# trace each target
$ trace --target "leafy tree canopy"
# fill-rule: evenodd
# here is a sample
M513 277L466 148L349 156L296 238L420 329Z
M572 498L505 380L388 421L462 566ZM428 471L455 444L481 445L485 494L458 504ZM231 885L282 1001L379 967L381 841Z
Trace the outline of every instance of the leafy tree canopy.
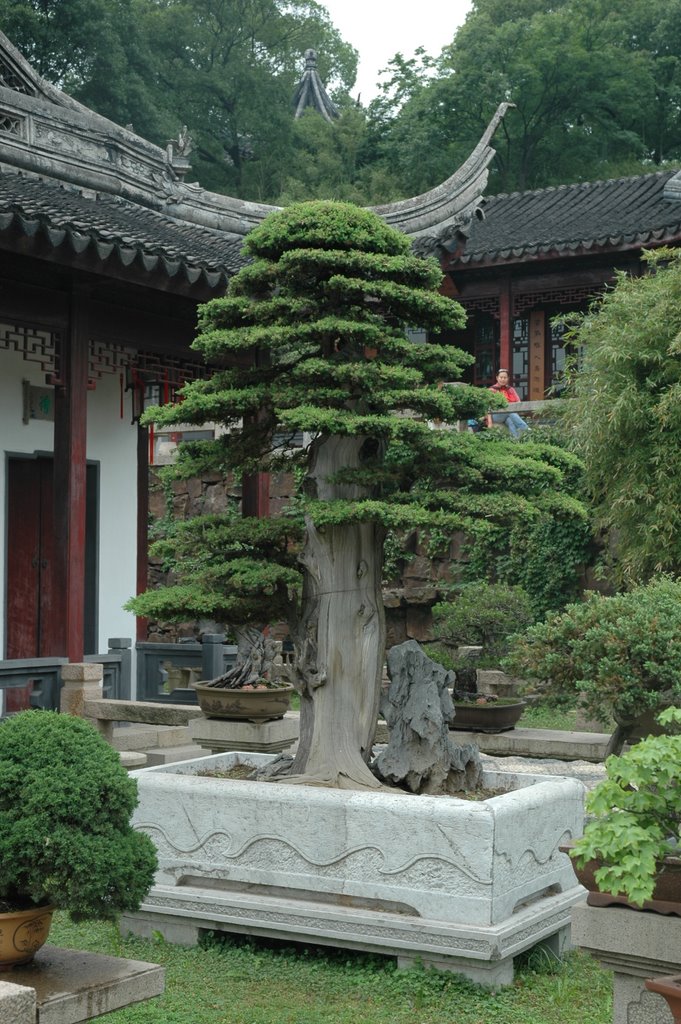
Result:
M637 279L621 273L615 288L583 315L572 317L573 329L570 338L583 354L571 386L572 400L566 404L567 418L576 448L586 464L586 482L601 528L611 531L616 557L615 568L624 580L645 581L661 570L679 574L681 564L681 254L670 249L648 254L649 273Z

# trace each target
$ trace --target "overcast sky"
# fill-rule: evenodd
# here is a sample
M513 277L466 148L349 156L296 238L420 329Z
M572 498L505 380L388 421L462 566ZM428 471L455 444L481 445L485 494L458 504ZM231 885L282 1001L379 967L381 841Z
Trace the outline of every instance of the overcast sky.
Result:
M462 24L471 6L471 0L398 0L318 0L329 12L331 20L346 41L352 44L359 53L358 77L352 92L353 96L361 94L362 103L366 104L376 95L379 72L396 52L410 58L418 46L422 46L430 55L438 55L443 46L451 42L457 27Z

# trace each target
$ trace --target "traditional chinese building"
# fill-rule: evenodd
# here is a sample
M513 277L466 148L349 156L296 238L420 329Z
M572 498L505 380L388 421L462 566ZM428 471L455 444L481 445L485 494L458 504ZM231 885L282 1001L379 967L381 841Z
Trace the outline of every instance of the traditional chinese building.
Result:
M525 400L541 399L560 384L565 358L562 327L551 323L556 314L585 309L591 300L614 282L617 270L638 276L643 270L642 250L681 244L681 171L667 171L642 176L562 186L489 197L482 204L483 219L473 220L468 237L459 237L439 247L446 276L444 290L463 304L469 315L466 331L455 334L457 342L476 356L469 374L469 382L488 387L500 365L511 370L515 388Z

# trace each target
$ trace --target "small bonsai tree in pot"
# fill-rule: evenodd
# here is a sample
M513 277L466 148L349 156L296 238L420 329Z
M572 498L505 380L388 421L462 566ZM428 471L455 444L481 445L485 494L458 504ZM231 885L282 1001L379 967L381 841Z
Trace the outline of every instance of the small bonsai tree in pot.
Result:
M579 706L596 719L605 722L612 717L617 724L607 748L607 754L619 753L645 714L659 711L681 700L681 582L664 575L648 584L636 587L627 593L608 597L591 592L582 603L569 604L563 612L529 628L513 640L510 653L504 663L513 672L541 680L546 697L568 706Z
M98 734L92 726L77 718L52 712L25 711L0 723L0 913L37 909L44 919L54 908L66 909L74 920L97 919L114 920L121 911L138 909L153 881L157 860L152 840L131 828L130 819L137 800L136 784L121 765L118 754ZM49 919L41 942L33 925L22 926L19 962L29 959L46 938Z
M607 777L587 796L587 809L593 816L583 835L570 849L580 879L591 891L587 900L592 906L628 901L635 905L669 912L669 903L676 903L681 914L681 862L679 844L681 821L681 789L678 784L681 768L681 734L647 737L621 757L611 756L606 763ZM681 708L670 708L659 715L660 724L679 730L681 726Z

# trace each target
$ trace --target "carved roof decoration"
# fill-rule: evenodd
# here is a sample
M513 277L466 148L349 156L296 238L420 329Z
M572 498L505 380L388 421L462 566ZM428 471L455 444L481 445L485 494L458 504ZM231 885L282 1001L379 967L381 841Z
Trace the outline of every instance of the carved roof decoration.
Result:
M329 97L319 75L317 68L317 52L313 49L309 49L305 51L305 68L301 79L295 91L293 102L295 112L294 116L297 120L307 108L311 108L323 117L327 122L331 123L341 115Z
M448 266L510 263L545 257L642 247L681 242L681 171L674 170L633 177L560 186L488 197L484 203L485 219L473 224L468 239L456 249L454 245Z
M78 190L88 203L81 211L95 245L109 232L115 237L124 207L111 205L128 203L163 216L159 224L162 239L169 237L171 219L179 228L171 247L183 237L187 247L180 258L190 267L207 265L205 245L208 236L189 231L190 226L218 233L229 249L221 262L211 255L210 272L233 269L232 242L238 242L276 207L219 195L180 179L187 167L187 152L179 153L174 143L163 149L84 107L40 78L7 38L0 32L0 172L19 173ZM494 150L491 146L492 135L509 104L502 104L472 155L446 182L416 198L372 208L393 226L410 235L421 250L430 250L457 231L466 234L479 208ZM147 216L140 218L141 234L127 231L127 244L147 256L152 220ZM44 213L45 228L63 227L57 210L51 205L58 196L48 191L45 201L50 210ZM17 182L17 195L21 202L38 203L35 191L27 199L26 186ZM5 204L0 211L11 212Z

